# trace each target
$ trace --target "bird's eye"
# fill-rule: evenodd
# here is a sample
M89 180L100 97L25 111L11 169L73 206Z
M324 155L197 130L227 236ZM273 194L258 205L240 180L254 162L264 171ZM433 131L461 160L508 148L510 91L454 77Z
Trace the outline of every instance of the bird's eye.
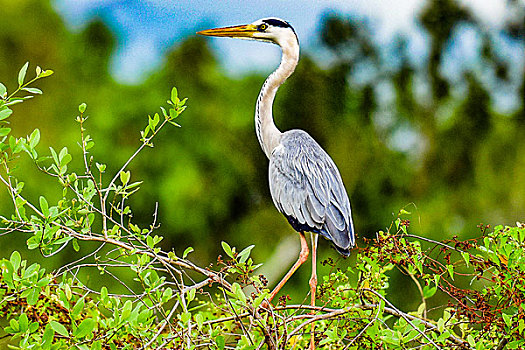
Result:
M260 24L262 25L259 25L257 29L258 29L258 31L262 32L264 31L269 27L265 24Z

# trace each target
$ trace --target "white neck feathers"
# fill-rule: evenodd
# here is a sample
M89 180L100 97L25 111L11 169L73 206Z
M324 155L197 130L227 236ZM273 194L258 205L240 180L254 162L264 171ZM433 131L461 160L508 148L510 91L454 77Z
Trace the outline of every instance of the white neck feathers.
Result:
M274 123L272 111L273 102L278 89L294 71L299 59L299 45L295 36L287 38L283 43L278 43L282 50L281 62L278 68L267 78L262 87L257 100L255 115L256 134L262 149L268 158L269 158L274 148L279 144L282 134L277 128Z

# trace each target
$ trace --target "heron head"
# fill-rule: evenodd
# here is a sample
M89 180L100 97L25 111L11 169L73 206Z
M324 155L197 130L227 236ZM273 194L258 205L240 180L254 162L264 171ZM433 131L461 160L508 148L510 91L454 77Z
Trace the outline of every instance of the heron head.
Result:
M295 31L290 24L282 19L272 17L258 20L250 24L218 28L200 31L197 34L209 36L226 37L236 38L268 42L282 46L286 45L286 41L293 40L298 41Z

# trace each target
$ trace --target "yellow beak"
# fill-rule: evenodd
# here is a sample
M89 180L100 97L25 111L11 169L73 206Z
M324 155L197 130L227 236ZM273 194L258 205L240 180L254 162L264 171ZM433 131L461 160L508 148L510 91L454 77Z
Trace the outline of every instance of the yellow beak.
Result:
M257 32L257 26L250 24L246 25L241 25L226 27L210 29L197 32L197 34L208 36L225 37L230 37L235 38L233 37L248 38L253 37L253 34Z

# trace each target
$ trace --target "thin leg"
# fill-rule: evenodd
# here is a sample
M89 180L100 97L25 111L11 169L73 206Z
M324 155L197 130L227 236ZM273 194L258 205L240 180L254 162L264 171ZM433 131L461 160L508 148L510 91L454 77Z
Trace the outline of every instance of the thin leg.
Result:
M312 274L309 282L311 293L311 305L315 307L315 302L317 282L316 263L316 255L318 236L317 234L311 233L312 251ZM315 349L315 340L314 336L315 332L315 322L312 322L311 327L311 334L310 349L313 350ZM314 310L312 310L311 314L315 314Z
M268 298L270 302L293 274L307 259L309 254L308 244L304 235L302 232L300 232L301 250L297 261L274 289Z

